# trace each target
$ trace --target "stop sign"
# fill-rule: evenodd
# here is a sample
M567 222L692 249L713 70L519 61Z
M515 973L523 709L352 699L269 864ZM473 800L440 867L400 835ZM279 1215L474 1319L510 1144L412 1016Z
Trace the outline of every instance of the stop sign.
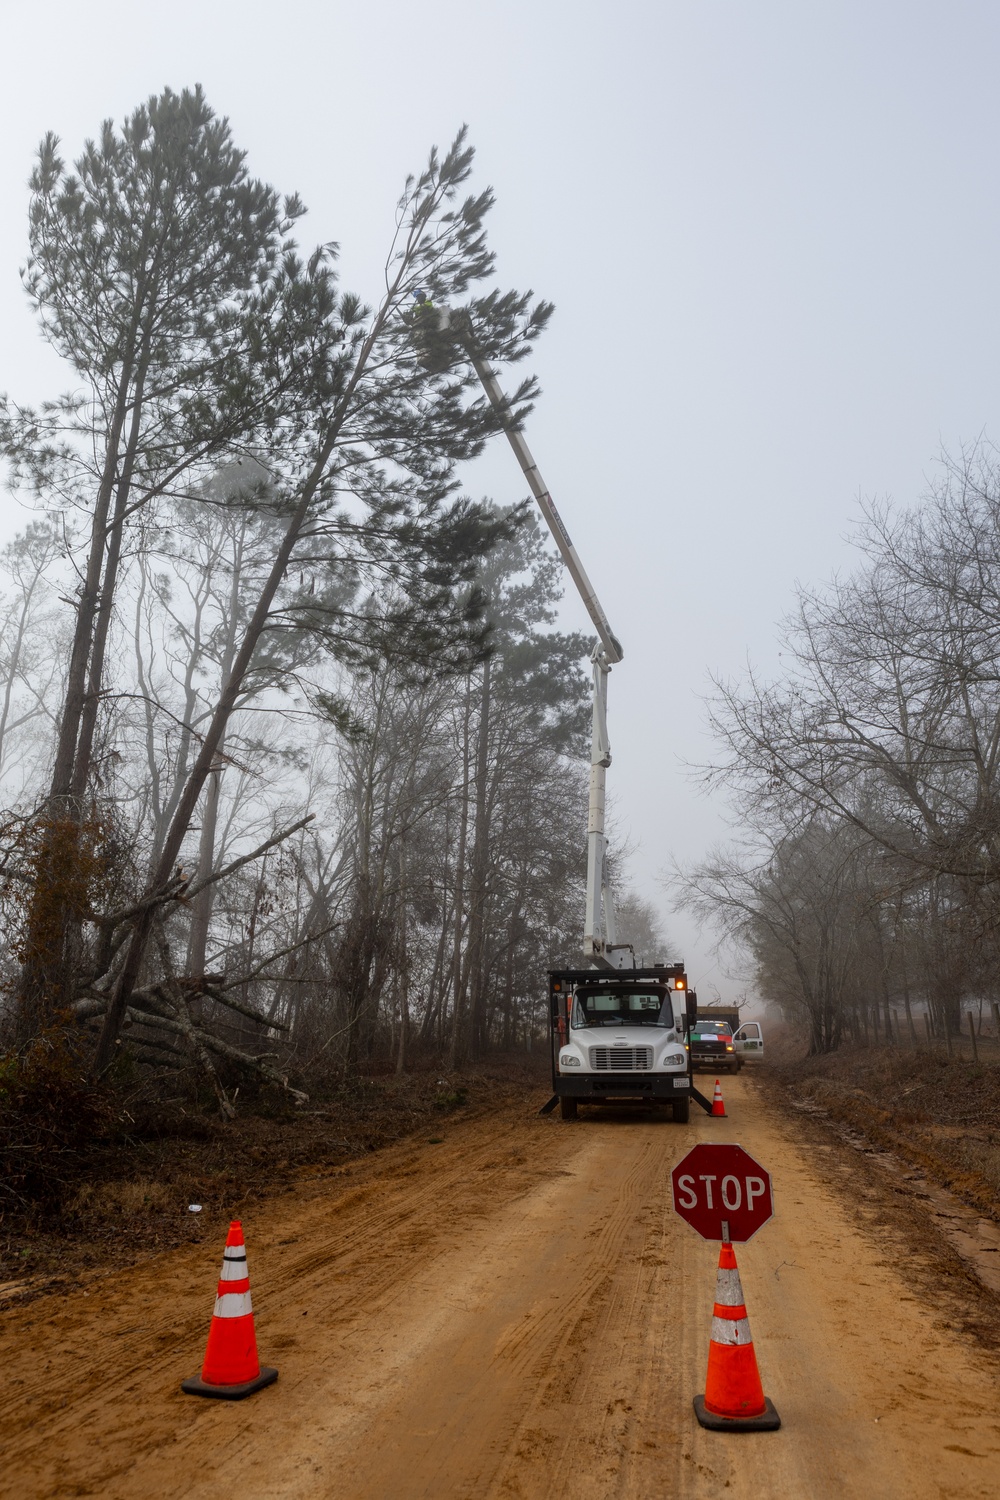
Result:
M746 1242L773 1214L773 1200L769 1174L740 1145L703 1143L695 1146L672 1171L673 1207L705 1239L722 1240L724 1221L728 1226L728 1239L733 1242Z

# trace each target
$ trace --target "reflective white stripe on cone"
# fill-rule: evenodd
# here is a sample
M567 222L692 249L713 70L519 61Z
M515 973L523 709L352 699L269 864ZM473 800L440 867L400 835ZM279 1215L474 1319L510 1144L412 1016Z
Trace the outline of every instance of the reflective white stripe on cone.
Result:
M694 1400L695 1413L701 1425L714 1430L746 1431L775 1430L781 1425L778 1414L763 1392L735 1254L731 1243L722 1242L720 1252L705 1392Z

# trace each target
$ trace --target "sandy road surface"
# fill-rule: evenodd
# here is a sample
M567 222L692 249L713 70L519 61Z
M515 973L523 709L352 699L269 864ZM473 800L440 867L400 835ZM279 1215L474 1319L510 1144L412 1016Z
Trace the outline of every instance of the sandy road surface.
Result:
M1000 1386L997 1365L924 1303L898 1244L859 1224L844 1190L801 1138L799 1122L778 1116L750 1083L727 1080L728 1122L699 1117L687 1128L641 1116L592 1115L573 1125L509 1108L497 1117L446 1124L441 1145L420 1137L385 1151L354 1173L315 1180L257 1212L246 1226L262 1359L280 1366L278 1384L239 1405L184 1397L177 1386L200 1362L222 1246L205 1243L147 1263L9 1312L0 1321L0 1493L6 1496L213 1497L391 1500L497 1497L651 1500L659 1496L811 1500L827 1497L993 1497L1000 1491ZM716 1252L671 1214L668 1169L696 1138L738 1140L772 1170L777 1216L739 1256L765 1387L785 1422L778 1434L716 1435L695 1425L690 1398L703 1388Z

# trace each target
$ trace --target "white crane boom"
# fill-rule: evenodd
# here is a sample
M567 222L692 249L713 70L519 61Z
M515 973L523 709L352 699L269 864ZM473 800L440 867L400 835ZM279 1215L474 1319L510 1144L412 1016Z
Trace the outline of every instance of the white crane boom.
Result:
M623 659L623 649L612 630L556 506L545 484L523 436L515 425L509 404L491 367L476 355L472 354L472 361L489 400L503 421L505 433L598 634L608 665L615 665Z
M635 961L630 947L617 945L612 892L606 878L605 793L606 772L612 761L606 720L607 680L612 666L622 661L624 652L609 623L556 506L515 420L494 371L472 346L467 330L452 322L451 309L437 307L439 330L454 326L471 359L488 399L501 418L506 436L600 638L592 654L594 684L587 841L588 857L584 944L584 957L600 967L624 968Z

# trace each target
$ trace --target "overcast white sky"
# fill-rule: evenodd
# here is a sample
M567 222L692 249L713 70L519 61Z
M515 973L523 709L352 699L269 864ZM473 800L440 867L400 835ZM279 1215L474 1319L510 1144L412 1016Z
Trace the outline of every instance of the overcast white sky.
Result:
M106 115L119 120L151 92L200 83L248 153L252 170L310 205L302 240L340 240L345 285L375 296L402 178L466 121L478 151L477 185L492 184L499 199L490 230L501 281L553 299L557 314L534 362L545 390L527 436L627 654L610 683L611 783L620 825L640 847L632 865L643 893L662 901L655 877L673 856L691 862L726 833L719 810L698 797L678 762L708 755L700 700L710 674L776 666L775 628L796 580L815 581L850 563L846 537L863 494L913 501L927 485L938 450L998 432L1000 301L997 296L1000 7L985 0L614 0L508 0L504 3L313 0L178 0L153 6L130 0L50 0L41 12L3 5L4 80L0 96L0 388L23 400L56 393L67 380L37 335L17 278L25 253L26 178L41 134L54 129L71 157ZM667 924L703 993L740 987L718 969L710 935L673 916ZM505 445L468 476L471 489L510 502L525 490ZM583 610L567 606L567 624L585 625Z

